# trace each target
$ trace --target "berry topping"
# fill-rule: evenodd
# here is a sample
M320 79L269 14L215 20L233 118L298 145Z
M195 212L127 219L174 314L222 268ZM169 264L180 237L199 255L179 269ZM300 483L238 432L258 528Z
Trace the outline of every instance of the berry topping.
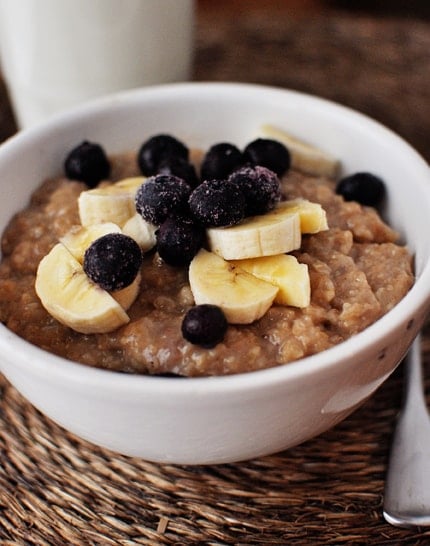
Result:
M189 184L192 188L196 187L199 183L199 181L194 165L185 159L180 157L173 157L173 156L163 160L160 164L158 168L158 173L163 174L169 174L174 175L182 179Z
M245 212L245 198L241 190L234 184L226 180L211 180L202 183L192 192L189 201L189 205L191 213L197 221L206 227L217 227L230 226L238 223L244 218Z
M280 183L278 177L273 171L261 166L244 167L232 173L228 180L235 185L241 190L245 197L246 204L245 215L248 216L265 214L274 208L276 203L280 200L281 196Z
M73 149L66 158L64 164L65 173L68 179L83 181L90 187L95 187L102 180L108 178L110 171L110 164L106 155L103 149L99 144L84 141Z
M338 182L336 188L336 193L341 194L346 201L356 201L363 205L377 207L382 201L385 195L385 184L379 177L367 172L357 172L355 174L345 177Z
M281 143L275 140L269 139L258 138L247 145L244 150L244 156L247 161L254 165L261 165L273 171L279 176L284 175L290 167L291 159L289 150Z
M188 209L188 199L192 190L187 183L177 176L165 174L157 174L149 179L140 186L136 194L135 203L137 212L146 220L156 225L160 225L168 217L173 215L186 213Z
M229 143L218 143L209 148L204 157L201 166L201 180L205 181L218 179L224 179L235 170L244 164L243 155L241 151L235 146Z
M142 144L137 157L139 167L142 173L147 176L151 176L156 174L162 161L172 157L179 157L187 161L189 156L189 150L185 145L174 137L166 134L160 134L152 137Z
M168 218L160 227L156 232L157 248L160 257L168 264L174 266L179 266L188 265L203 244L204 240L204 231L201 226L196 225L191 219L183 218Z
M187 312L183 320L181 329L183 337L188 341L194 344L200 345L206 348L214 347L218 343L222 341L227 330L227 320L222 310L218 306L209 304L202 304L193 307Z
M142 253L138 244L130 237L121 233L109 233L97 239L89 246L84 255L83 269L88 277L106 291L115 291L129 286L135 279L138 273L142 263Z

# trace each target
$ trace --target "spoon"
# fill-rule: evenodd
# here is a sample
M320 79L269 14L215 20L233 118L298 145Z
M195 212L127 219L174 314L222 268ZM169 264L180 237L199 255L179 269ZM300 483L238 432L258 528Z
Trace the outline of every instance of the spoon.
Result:
M399 415L394 435L385 485L383 515L387 522L395 526L409 528L413 527L430 526L430 420L425 398L422 372L420 336L415 339L405 361L405 375L406 385L403 406Z

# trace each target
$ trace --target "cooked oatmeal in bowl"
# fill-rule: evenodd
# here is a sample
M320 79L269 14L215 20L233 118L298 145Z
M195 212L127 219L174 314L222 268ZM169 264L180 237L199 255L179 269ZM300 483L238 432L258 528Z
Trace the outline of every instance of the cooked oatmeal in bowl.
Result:
M0 265L0 307L2 322L9 328L32 343L65 358L89 365L122 372L187 376L207 376L249 372L291 362L327 349L358 333L381 317L403 298L413 283L412 258L407 248L397 243L399 235L381 219L375 208L345 198L335 190L340 183L324 174L327 166L318 169L302 160L301 171L284 166L276 183L280 189L280 202L303 202L322 205L317 214L324 215L323 230L304 234L287 255L302 265L302 270L283 269L285 255L277 250L258 249L249 259L226 260L240 271L266 266L270 254L273 286L285 285L297 300L291 302L291 293L281 300L271 292L266 311L256 318L252 315L238 322L232 315L238 307L243 315L246 296L240 295L240 302L234 302L235 295L228 292L231 280L214 276L214 264L207 256L194 258L201 246L210 249L215 230L209 225L209 240L200 241L188 258L180 261L169 259L157 233L161 226L150 223L150 238L142 240L137 231L129 229L142 219L133 205L123 218L118 216L121 203L107 210L98 203L104 189L108 200L119 182L128 193L123 181L131 181L133 198L140 186L156 181L159 186L166 181L155 172L147 178L140 170L137 151L109 157L110 170L101 174L94 190L74 172L45 180L32 196L29 206L14 217L4 233L2 241L3 260ZM128 320L105 331L69 324L64 317L50 314L38 296L36 279L39 263L59 241L82 224L88 230L108 222L139 242L143 253L137 294L128 310ZM190 342L183 334L181 326L187 312L196 305L196 289L189 275L197 268L204 268L202 275L210 281L213 275L213 294L206 288L205 303L220 304L221 309L229 314L228 326L217 343ZM196 188L204 181L201 176L210 153L193 153L193 162L199 181L192 180ZM256 169L233 167L247 183ZM54 267L47 272L50 289L56 273ZM233 244L226 249L236 257L239 249ZM262 170L257 183L262 184L267 173ZM184 256L183 242L178 241L179 255ZM219 230L223 236L231 227L221 226ZM256 298L250 285L247 289L252 300ZM115 266L124 270L124 262L116 261ZM179 213L175 211L168 216L172 222ZM80 311L87 324L87 308ZM258 139L260 143L271 143L273 139ZM77 289L70 297L82 298ZM208 326L213 333L217 327L216 322ZM303 295L305 281L309 294ZM243 218L234 225L241 227ZM97 203L87 202L91 196ZM213 169L209 176L217 176Z
M424 235L430 211L430 177L427 163L401 139L372 120L333 103L291 91L241 84L178 84L125 93L88 104L14 137L0 147L2 256L0 267L0 367L3 374L42 412L81 437L109 449L155 461L189 464L230 462L277 452L314 437L344 418L372 394L397 366L423 323L430 304L430 243ZM172 136L189 155L160 165L155 173L149 165L156 155L143 151L143 145L156 135ZM102 176L81 177L79 162L70 161L70 153L82 144L102 148ZM267 141L280 143L274 155L267 152Z

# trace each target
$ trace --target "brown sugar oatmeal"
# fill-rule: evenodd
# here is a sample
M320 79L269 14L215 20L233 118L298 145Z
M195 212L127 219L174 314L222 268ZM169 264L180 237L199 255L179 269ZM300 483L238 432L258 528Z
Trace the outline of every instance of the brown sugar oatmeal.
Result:
M282 192L289 198L302 197L321 204L327 213L329 230L303 237L301 248L293 253L300 262L308 265L311 284L311 304L302 309L274 304L262 318L249 325L230 325L223 341L210 350L188 343L181 335L181 322L185 312L195 303L188 282L187 268L167 266L153 250L144 256L140 294L129 310L130 322L108 334L79 334L57 322L41 305L34 288L36 271L39 263L63 234L79 221L77 198L87 188L84 184L60 178L46 180L32 196L28 207L14 216L3 235L2 242L3 259L0 265L0 319L7 327L30 342L50 352L87 365L129 373L148 374L175 374L183 376L206 376L248 372L287 363L324 350L363 330L392 308L408 291L413 283L412 259L406 247L397 244L397 234L383 222L374 209L346 201L334 192L334 181L291 171L282 179ZM112 181L140 174L133 153L112 157Z

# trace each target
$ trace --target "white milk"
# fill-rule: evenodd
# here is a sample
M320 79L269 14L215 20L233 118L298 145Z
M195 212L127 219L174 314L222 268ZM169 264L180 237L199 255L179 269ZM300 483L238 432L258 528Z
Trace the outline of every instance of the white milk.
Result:
M193 43L193 0L0 0L0 51L2 68L15 111L18 123L21 128L36 124L56 112L88 99L120 90L154 84L186 80L190 77Z

